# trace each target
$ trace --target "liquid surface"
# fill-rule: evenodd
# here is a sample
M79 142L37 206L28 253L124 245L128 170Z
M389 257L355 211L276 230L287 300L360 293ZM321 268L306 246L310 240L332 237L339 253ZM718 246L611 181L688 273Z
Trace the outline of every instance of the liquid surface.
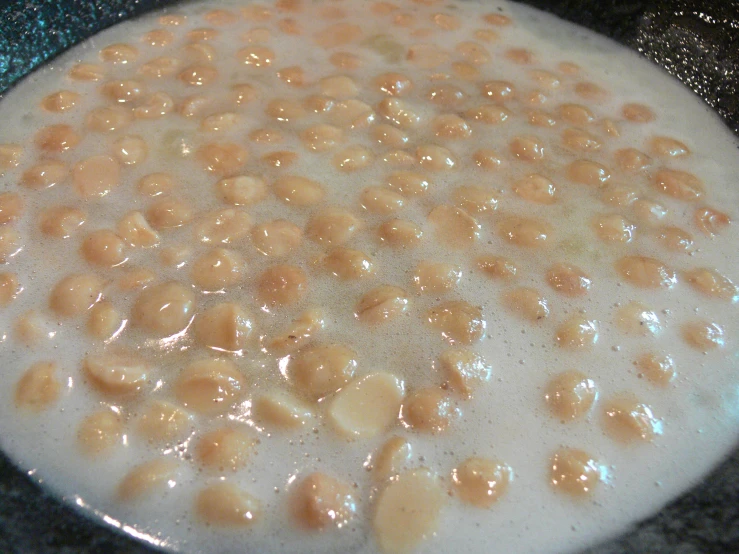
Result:
M704 105L660 70L600 37L521 6L485 3L281 2L274 5L192 3L116 27L95 37L20 84L0 104L4 124L0 137L1 353L8 383L0 403L1 446L21 465L67 499L152 544L182 552L393 552L487 552L492 539L502 552L572 552L623 530L693 484L731 449L737 439L737 236L736 141Z

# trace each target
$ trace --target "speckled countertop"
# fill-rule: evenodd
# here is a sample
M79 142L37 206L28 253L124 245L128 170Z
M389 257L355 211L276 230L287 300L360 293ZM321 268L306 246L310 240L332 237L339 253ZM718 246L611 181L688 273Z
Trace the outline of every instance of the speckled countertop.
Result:
M526 3L539 7L613 37L637 49L678 77L700 95L724 117L728 125L739 135L739 2L732 0L703 1L699 0L527 0ZM739 450L735 452L703 482L623 537L589 550L584 554L739 554ZM85 37L120 20L154 7L170 4L173 0L1 0L0 5L0 91L5 90L31 69ZM14 467L6 457L0 454L0 554L149 554L152 550L82 517L73 509L47 494Z

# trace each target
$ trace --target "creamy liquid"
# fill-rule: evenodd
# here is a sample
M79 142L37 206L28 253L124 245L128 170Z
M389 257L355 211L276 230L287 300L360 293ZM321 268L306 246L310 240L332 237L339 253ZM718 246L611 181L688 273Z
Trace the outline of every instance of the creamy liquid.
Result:
M607 100L589 105L597 119L589 130L604 142L598 154L569 153L558 146L565 121L548 129L527 124L524 102L510 104L511 120L497 126L471 122L472 139L442 142L430 132L431 106L413 97L424 121L412 132L409 153L423 143L448 147L459 161L451 171L429 172L430 191L420 199L411 199L397 216L417 223L425 233L418 249L396 250L379 245L375 232L385 218L363 212L356 197L366 185L380 185L393 168L382 160L382 146L369 167L346 174L330 164L336 149L320 155L305 150L295 132L320 119L313 113L294 127L276 122L263 112L271 97L301 98L309 93L283 84L274 70L300 64L310 84L323 76L343 73L327 63L328 53L303 42L332 21L297 15L305 36L282 36L271 22L226 26L212 43L219 51L219 84L205 89L225 106L229 82L250 82L261 92L235 130L206 138L197 130L201 119L169 115L155 124L134 121L125 134L147 133L148 161L122 170L122 185L100 200L78 201L67 182L41 191L24 191L15 182L34 159L32 137L36 128L63 121L80 130L83 142L62 157L70 165L87 156L110 151L107 137L84 130L84 114L103 102L96 83L72 83L66 74L77 61L97 62L100 47L127 41L140 49L138 62L119 71L133 77L138 65L158 55L176 55L188 30L206 26L197 15L218 6L193 3L171 9L188 17L184 25L169 28L178 37L171 46L156 48L139 43L142 33L157 27L157 14L116 26L66 54L16 87L0 104L1 142L25 145L23 164L2 176L2 189L22 191L26 211L17 226L25 247L1 269L17 273L25 290L0 313L1 351L7 384L0 393L0 435L3 449L35 477L68 500L145 541L179 552L375 552L378 548L370 526L377 490L365 465L369 457L392 433L406 437L415 450L409 467L427 467L450 483L450 471L471 455L499 459L511 466L514 476L506 494L489 509L474 508L450 496L441 514L438 531L417 546L418 552L500 552L569 552L609 537L656 510L697 481L731 449L737 438L739 375L736 303L698 295L681 271L708 266L736 281L737 226L731 224L712 240L696 229L692 214L697 206L713 206L736 220L739 192L733 184L739 171L736 141L713 113L680 84L632 52L574 26L519 5L463 2L449 8L464 24L421 40L368 15L368 3L351 0L341 4L366 37L390 32L404 46L432 40L445 51L472 37L471 29L492 28L502 39L484 46L493 54L478 80L506 79L523 94L538 88L527 72L532 68L557 72L559 62L570 61L583 68L577 76L560 75L562 84L539 109L554 114L559 103L587 103L572 92L575 81L592 81L610 92ZM191 438L172 448L158 449L137 435L131 423L148 398L170 398L172 382L188 361L210 355L188 336L158 342L136 327L126 328L115 343L138 346L156 365L142 395L132 402L103 397L85 382L80 359L101 347L84 334L85 318L59 319L46 309L49 291L64 274L89 270L76 253L85 231L112 226L125 211L145 208L153 201L136 193L136 183L145 174L165 170L178 180L178 195L199 213L224 207L210 191L219 178L204 171L190 153L213 139L241 142L251 153L244 173L261 174L269 184L283 172L258 160L265 152L293 149L300 157L287 171L323 182L329 193L320 206L298 211L271 198L247 210L256 223L284 217L304 229L311 213L329 205L348 209L364 222L348 246L372 255L378 270L371 280L343 283L309 263L324 250L305 238L298 250L283 261L306 269L309 293L300 303L279 310L259 308L253 278L221 295L197 293L197 311L226 299L241 303L253 316L255 335L276 335L310 305L321 305L329 315L319 342L349 344L357 353L357 375L388 370L404 379L408 391L443 383L437 358L449 345L422 320L426 310L442 301L463 299L481 306L487 326L484 340L471 346L493 366L492 379L478 388L470 401L450 394L461 415L444 434L419 433L400 424L377 438L347 442L323 422L295 432L268 429L252 420L249 401L261 391L285 385L276 360L260 353L256 345L234 359L248 382L246 396L223 417L194 417ZM260 440L246 468L222 474L262 502L259 521L247 528L225 529L205 526L192 515L195 492L222 475L199 469L191 460L191 448L198 435L223 423L225 418L251 427ZM618 211L599 202L590 186L569 182L564 166L577 158L596 158L611 168L611 183L628 186L669 210L662 224L688 228L696 240L691 255L665 251L648 224L638 223L633 242L624 245L599 242L592 231L592 215ZM353 484L358 513L347 527L311 533L298 530L288 514L293 484L312 471L321 471ZM450 186L488 184L499 190L497 212L478 215L481 235L470 249L443 247L426 216L434 206L448 202ZM548 298L549 319L533 324L514 318L502 307L501 294L513 286L492 280L475 268L475 257L485 254L507 256L519 267L515 286L534 287ZM633 393L659 417L663 431L650 443L620 444L604 432L602 402L621 392ZM553 375L576 368L597 384L600 397L587 417L565 425L550 415L542 396ZM572 499L549 484L549 457L562 446L584 449L602 464L603 482L585 499ZM58 403L37 415L15 409L13 386L33 361L56 360L64 388ZM87 414L111 405L128 421L122 444L100 460L83 458L76 443L77 425ZM163 267L156 252L131 249L125 266L100 272L113 282L125 267L146 266L159 273L158 281L178 280L189 285L191 262L208 249L194 241L192 225L161 232L161 246L186 245L193 254L181 269ZM114 497L119 482L133 466L162 454L181 461L177 478L139 501L126 505ZM373 107L385 96L369 87L372 75L396 70L410 77L419 96L432 85L425 71L402 59L389 67L380 55L360 43L338 48L361 56L366 65L350 74L360 86L359 97ZM380 284L398 285L409 294L406 315L377 326L362 325L351 313L360 295ZM625 255L654 256L679 272L677 284L669 290L637 288L619 277L613 265ZM685 159L654 159L646 172L628 174L613 162L614 150L632 147L646 152L652 135L669 135L687 144L693 153ZM503 240L495 229L503 214L544 218L553 226L548 249L525 249ZM420 259L456 263L463 269L459 287L445 295L417 295L410 274ZM76 238L61 240L41 236L36 216L43 205L78 204L89 217ZM649 174L663 165L697 174L708 191L698 203L680 202L649 185ZM240 34L250 27L269 27L276 59L267 71L251 71L239 65L233 53L244 46ZM627 336L613 323L618 306L640 300L661 318L664 328L656 337ZM600 324L595 347L571 352L556 346L557 325L579 310ZM563 297L547 285L545 270L560 260L583 268L593 280L592 290L583 297ZM534 171L548 176L558 188L559 202L551 206L533 204L513 195L511 183ZM632 361L646 351L668 353L675 360L677 377L661 388L640 377ZM700 317L722 326L726 344L705 354L685 344L681 326ZM43 311L49 337L28 348L13 338L15 318L32 308ZM536 135L548 151L543 165L523 162L509 152L508 141L522 135ZM42 97L61 88L81 92L81 103L67 115L49 115L38 107ZM640 125L623 120L620 107L627 102L645 103L656 113L656 122ZM259 255L248 240L238 246L253 277L278 261ZM472 152L482 146L497 150L504 162L498 171L486 171L472 163ZM286 140L278 146L247 142L248 131L266 127L282 129ZM177 100L194 92L173 78L145 81L151 90L166 90ZM503 51L518 47L534 51L537 62L528 68L504 60ZM451 79L469 95L458 112L483 104L479 83ZM111 285L104 295L128 315L136 295ZM489 27L479 16L499 10L515 19L512 27ZM345 132L345 143L377 148L363 130ZM617 121L621 138L608 138L596 124L606 117ZM443 8L403 5L431 28L430 15Z

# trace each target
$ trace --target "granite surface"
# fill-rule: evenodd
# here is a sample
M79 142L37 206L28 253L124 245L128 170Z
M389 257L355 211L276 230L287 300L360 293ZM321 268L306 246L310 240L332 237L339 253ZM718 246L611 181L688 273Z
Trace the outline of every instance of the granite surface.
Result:
M739 136L739 4L734 0L703 1L697 0L525 0L529 3L608 35L638 50L664 67L705 99ZM739 450L728 459L697 487L622 537L582 554L739 554ZM0 554L152 554L152 550L112 530L86 519L69 506L50 496L18 470L0 452ZM118 21L154 7L170 4L172 0L0 0L0 92L5 90L26 73L87 36Z

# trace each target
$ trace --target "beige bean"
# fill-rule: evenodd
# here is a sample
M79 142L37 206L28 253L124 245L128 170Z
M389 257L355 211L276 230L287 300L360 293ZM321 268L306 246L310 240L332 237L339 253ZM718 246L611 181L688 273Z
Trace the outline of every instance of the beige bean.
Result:
M200 436L194 446L194 459L205 468L215 472L235 471L244 467L253 454L255 440L251 433L246 430L246 425L237 427L221 427Z
M539 138L532 136L520 136L512 139L509 144L509 151L516 159L527 162L536 162L542 160L545 155L545 146Z
M206 116L201 120L200 129L205 132L223 132L233 129L240 121L239 115L233 112L221 112Z
M464 119L454 114L443 114L435 117L431 122L431 126L434 133L439 138L448 140L455 139L462 139L467 138L472 134L472 130Z
M361 194L360 199L361 206L369 212L375 214L388 215L400 210L404 207L405 201L402 195L385 187L371 186L364 189Z
M146 406L139 414L136 419L136 431L151 443L159 445L171 444L183 439L191 432L192 424L192 417L181 408L169 402L161 400L155 400Z
M205 347L220 351L233 352L240 352L245 348L253 329L253 320L238 304L227 302L217 304L209 308L197 316L194 322L194 332L196 340Z
M587 293L592 286L592 279L581 269L572 265L561 263L556 263L547 270L547 280L550 286L556 291L569 297L581 296Z
M513 472L509 466L497 460L473 457L465 460L459 466L452 470L452 480L456 494L465 502L479 508L489 508L505 494L513 477Z
M694 242L693 236L687 231L675 226L666 226L658 231L657 238L666 249L675 252L691 252Z
M103 80L107 72L106 68L97 64L85 63L80 63L75 65L69 70L68 75L73 81L92 82Z
M144 139L137 135L128 135L119 138L113 144L113 152L119 162L125 165L135 165L144 162L148 155L148 147Z
M246 83L239 83L231 86L230 90L232 101L237 107L241 106L242 107L248 105L261 97L260 91L254 85Z
M216 194L219 199L227 204L239 206L245 205L245 206L257 204L266 198L267 194L267 188L265 182L259 177L248 175L243 175L220 180L216 185Z
M292 151L283 150L281 151L271 152L266 154L261 157L261 160L265 162L269 165L276 168L286 168L294 164L297 160L299 156L297 153Z
M101 107L95 108L89 112L85 120L85 124L89 130L102 133L110 133L121 130L129 125L132 121L132 112L128 109L121 106L111 106L109 107Z
M603 406L603 423L606 433L619 442L628 443L634 441L650 442L658 435L662 435L662 423L654 414L650 406L641 402L632 394L622 393L606 401Z
M272 128L261 128L253 130L249 135L249 137L253 142L268 144L275 144L283 142L284 138L283 134L279 130Z
M449 54L434 44L428 43L424 44L415 44L409 47L407 51L406 59L420 68L425 69L432 69L441 66L449 60Z
M316 472L307 476L297 484L291 494L291 512L293 517L300 526L312 530L320 530L335 527L340 529L348 525L356 514L356 502L349 485L323 473Z
M455 155L449 150L443 147L428 144L419 146L415 152L416 160L421 167L434 171L449 170L453 168L458 163Z
M530 174L514 183L513 189L514 193L524 199L538 204L549 205L553 204L557 201L556 188L550 179L540 174Z
M174 42L175 36L171 31L164 29L155 29L146 33L141 37L141 41L149 46L158 47L164 47Z
M214 248L197 258L194 263L191 274L193 281L204 290L211 291L222 290L237 284L244 279L246 269L244 260L238 252L222 248Z
M597 461L589 454L583 450L568 448L560 448L551 456L549 467L549 481L556 491L578 498L585 497L592 494L602 478L602 471Z
M504 257L492 255L484 255L476 258L475 263L477 268L482 271L488 276L497 280L509 280L515 277L517 273L517 267L512 261Z
M259 396L254 400L252 409L256 419L265 422L269 425L283 429L296 429L308 425L315 417L311 407L307 404L284 390L279 389Z
M657 136L652 138L649 144L652 154L663 157L672 158L681 158L689 156L691 152L690 148L682 142L670 137L662 136Z
M57 238L68 238L85 222L86 216L81 210L75 208L64 206L57 206L46 209L42 212L40 218L40 228L43 234Z
M16 384L14 394L14 403L16 408L32 412L40 412L48 409L58 400L62 386L57 376L57 365L53 362L43 362L33 363L23 374Z
M481 89L482 95L497 103L504 103L515 98L515 88L513 84L507 81L494 80L483 83Z
M136 354L128 351L108 352L100 354L92 354L85 357L83 361L83 371L90 384L100 393L110 396L127 396L139 393L147 383L150 368L146 362Z
M504 55L506 58L514 63L521 65L529 65L535 63L536 59L533 53L529 50L522 48L513 48L505 51Z
M120 165L116 160L109 156L101 155L96 155L88 158L76 164L72 170L72 182L76 193L84 199L88 199L105 196L120 185Z
M417 469L401 473L393 480L389 481L379 494L372 522L375 538L384 552L411 552L436 532L441 511L445 503L446 491L439 481L437 476L426 469Z
M59 90L44 97L41 102L41 107L45 110L54 113L62 113L72 109L79 103L80 98L80 94L76 92L68 90ZM89 79L91 80L99 80L103 75L99 73L99 79ZM92 71L89 75L93 75Z
M209 415L216 415L228 411L231 407L241 396L244 391L245 381L235 364L229 360L221 358L197 360L188 366L177 376L174 382L174 394L178 401L185 407L200 414Z
M623 332L632 335L639 336L657 336L663 329L663 324L656 312L641 302L632 301L619 308L616 312L614 320L615 325Z
M219 481L208 486L200 491L196 497L195 504L195 512L200 520L210 525L221 527L240 527L250 525L260 518L261 512L261 506L259 501L249 493L227 482Z
M591 82L579 82L575 84L574 91L579 96L586 99L597 102L601 102L607 98L610 94L603 87Z
M398 287L386 285L382 285L371 290L364 294L360 299L355 308L355 316L361 321L369 323L380 323L397 317L406 311L408 306L408 297L404 290Z
M695 290L707 297L712 297L731 302L736 302L739 298L737 288L731 280L714 269L706 268L697 268L686 272L685 276L687 281L691 286Z
M314 180L305 177L294 175L285 175L276 180L272 188L277 198L289 206L304 207L315 205L323 200L325 196L325 190L322 184Z
M153 58L141 65L137 71L138 75L148 78L161 78L173 75L180 68L180 60L167 56L162 56Z
M282 98L275 98L269 101L265 109L265 114L279 122L286 123L294 122L306 116L306 110L298 101Z
M258 293L259 302L263 302L271 306L283 306L296 303L307 293L307 277L304 271L298 267L290 265L274 265L265 270L259 277L257 281Z
M662 386L668 385L676 376L675 363L673 359L668 355L648 352L639 356L634 363L637 368L640 372L639 376L643 375L653 383Z
M343 141L343 131L336 126L325 124L317 124L308 128L301 133L301 138L306 147L313 152L323 152L333 148Z
M29 347L37 345L43 340L51 338L49 334L54 335L49 321L37 310L29 310L19 315L14 324L13 330L15 338L24 345Z
M111 230L102 229L89 233L83 240L80 250L85 260L92 264L104 267L116 267L124 263L128 259L125 252L125 244L123 240Z
M301 66L289 66L277 71L277 77L286 84L295 87L301 87L306 84L306 79L305 72ZM259 42L264 42L257 40L249 40L248 42L256 43ZM252 38L255 30L251 30ZM265 33L269 34L269 31L265 29Z
M676 199L689 202L693 202L699 200L704 194L704 185L696 176L691 173L683 171L662 168L655 173L652 180L653 186L658 190Z
M702 207L695 210L693 218L695 225L706 235L712 238L722 233L732 222L730 217L725 213L713 208L707 207Z
M582 315L572 315L557 327L555 335L555 340L557 345L568 350L591 349L597 342L599 338L599 325L597 321L589 319Z
M588 414L599 395L595 382L582 373L576 370L568 370L557 375L551 379L545 387L544 400L552 415L564 422L580 419Z
M498 205L497 191L491 187L487 186L463 185L453 189L452 194L452 198L457 206L468 214L481 213L490 213L496 210Z
M660 261L654 258L639 256L627 256L620 259L616 262L616 270L626 281L635 286L654 289L659 288L670 288L676 284L677 280L675 272Z
M542 296L540 292L535 289L528 287L518 287L505 292L503 296L503 303L506 308L513 313L522 318L532 322L536 322L549 317L550 310L546 298Z
M407 396L402 407L401 415L406 424L415 430L427 433L441 433L446 431L459 414L446 392L439 388L430 387L416 390Z
M302 233L301 229L291 222L284 220L275 220L255 226L252 230L251 235L252 239L252 243L259 252L267 256L276 257L283 257L287 255L299 246L302 240Z
M184 68L178 75L179 80L186 85L197 87L207 86L215 82L219 76L218 71L214 66L208 63L195 63Z
M109 100L116 103L125 103L134 102L140 99L145 93L145 86L141 82L130 79L109 81L100 86L99 90L102 95Z
M18 220L22 216L24 209L24 203L20 195L14 192L4 192L0 194L0 224L7 224Z
M648 123L654 121L656 117L652 109L645 105L636 103L627 103L622 108L622 116L629 121L636 123Z
M289 377L296 389L310 398L317 399L334 392L341 388L350 381L356 371L357 365L356 353L347 347L337 344L315 345L299 351L292 357L288 363L287 369Z
M343 248L333 248L323 260L324 268L333 275L343 280L358 279L366 278L374 273L375 269L373 260L366 254L358 250Z
M0 275L0 307L4 307L8 305L23 291L23 287L20 283L16 274L8 272L2 272Z
M616 162L624 171L633 172L643 171L651 165L651 158L643 152L633 148L618 149L614 154L614 158Z
M421 121L421 117L411 103L405 101L394 97L390 97L382 100L377 106L377 113L379 114L401 129L409 129L418 125Z
M109 409L103 409L86 416L80 423L77 429L77 446L87 458L109 455L113 448L121 444L124 431L122 417L117 413Z
M664 219L667 214L667 208L660 203L647 198L642 198L634 201L631 205L632 211L636 219L643 223L653 226L659 224Z
M638 199L638 192L632 187L608 185L603 190L600 197L601 201L609 205L617 207L626 207L628 206Z
M392 219L381 224L378 230L378 235L382 243L397 248L416 247L423 237L423 233L420 227L414 223L409 221L397 219Z
M136 290L145 288L156 280L157 274L146 268L130 268L132 269L125 270L118 281L119 288L124 291Z
M359 228L361 223L355 216L348 212L338 209L329 209L314 215L308 222L306 228L306 234L310 239L319 244L327 246L339 246L349 241L354 234Z
M451 389L461 394L466 398L471 398L473 391L491 379L492 369L481 354L465 348L455 347L445 351L439 356L440 365L447 383Z
M397 436L393 436L384 443L372 458L373 462L372 471L375 481L382 482L397 475L406 468L411 459L412 451L412 446L408 441L401 437Z
M588 160L576 160L567 166L567 174L569 179L574 182L591 186L602 186L610 179L611 175L609 170L604 166L596 162Z
M456 207L445 205L439 205L432 210L429 214L428 219L434 226L437 234L437 238L443 243L449 246L456 246L468 247L472 244L479 238L481 226L475 219L462 209Z
M576 128L568 128L563 131L561 135L561 139L564 146L572 150L587 152L593 152L599 150L602 145L601 141L594 135L584 130Z
M137 48L127 43L115 43L117 44L112 44L100 50L99 56L102 61L118 65L124 65L131 64L137 60L139 52Z
M34 136L34 143L40 151L51 154L66 152L76 147L79 143L81 139L79 135L70 125L64 124L57 124L41 128Z
M206 171L212 172L221 176L231 176L238 172L246 163L248 159L248 151L242 146L232 143L209 143L199 148L196 152L196 157Z
M180 332L188 326L195 310L195 296L191 289L176 282L168 282L148 287L139 294L134 304L132 312L132 319L134 323L152 334L162 336L171 336Z
M586 106L579 104L561 104L558 109L559 116L565 121L571 124L582 126L592 123L595 119L593 112Z
M25 187L33 189L48 188L56 185L64 181L68 175L68 169L66 165L61 162L53 160L43 160L25 170L22 174L19 183Z
M540 127L549 128L555 126L558 122L550 114L542 110L529 110L527 113L527 117L529 124Z
M190 205L181 200L170 198L166 198L156 201L151 204L147 210L146 215L146 219L156 230L165 230L180 227L190 222L193 216L193 211Z
M688 322L682 326L682 338L688 345L697 350L704 352L718 348L722 348L725 344L725 333L722 327L716 323L701 319L697 319Z
M332 399L329 405L327 414L330 423L337 432L350 439L373 437L385 431L396 422L401 404L403 400L405 387L402 379L390 373L379 372L367 375L350 383L340 390Z
M520 247L543 247L551 236L551 228L549 224L541 220L537 219L515 216L504 219L497 224L498 235L502 238Z
M462 276L462 272L460 266L454 264L442 263L436 263L425 261L421 261L416 267L413 276L413 282L419 292L435 294L446 292L456 287L459 283Z
M425 319L432 327L441 332L442 337L446 339L452 344L463 344L470 345L480 340L485 332L486 324L482 314L482 309L465 301L448 301L435 306L425 313Z
M182 116L188 118L200 117L212 104L212 98L205 95L196 94L184 97L177 107L177 112Z
M596 216L593 223L596 235L602 240L608 242L614 242L627 243L632 241L636 226L627 219L617 214L604 214Z
M118 238L119 237L129 245L133 247L152 247L158 245L160 241L159 235L149 224L141 212L134 211L126 214L120 219L116 228Z
M80 315L89 309L102 298L102 293L104 285L101 279L93 274L72 274L63 278L53 286L49 299L49 306L56 314L66 317L72 317Z
M149 495L153 494L154 490L174 486L176 481L178 465L175 460L167 458L158 458L138 465L128 472L118 485L116 493L118 499L125 502L132 502Z
M23 240L19 232L15 228L8 226L0 226L0 264L7 263L23 249Z
M273 64L276 58L275 52L270 47L254 45L243 48L236 52L236 59L244 65L250 68L257 69L268 68Z
M164 266L176 269L179 269L188 263L191 257L191 249L184 245L174 244L175 245L166 246L160 249L159 250L159 260Z
M351 129L364 128L375 122L375 113L371 106L357 99L348 99L335 103L329 112L328 122L333 125L343 129Z
M359 145L351 145L344 148L335 154L333 158L333 163L334 167L341 171L350 172L362 169L368 167L374 159L374 155L371 150Z
M445 83L443 84L435 85L428 89L425 95L425 98L432 103L440 106L449 108L458 106L466 100L467 96L464 90L455 85Z
M89 314L87 322L87 332L94 337L108 342L122 332L127 322L111 302L107 301L101 301L96 304L89 310Z

